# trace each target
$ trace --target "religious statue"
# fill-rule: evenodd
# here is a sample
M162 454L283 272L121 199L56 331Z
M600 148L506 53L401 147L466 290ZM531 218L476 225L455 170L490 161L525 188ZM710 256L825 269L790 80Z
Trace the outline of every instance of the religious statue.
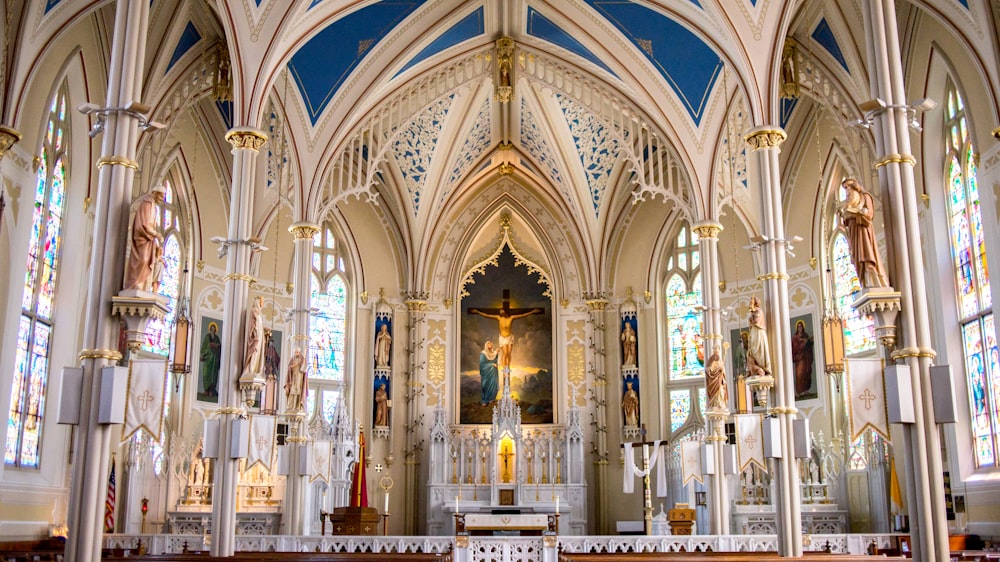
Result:
M156 246L154 255L153 268L150 281L150 288L151 292L158 293L162 281L162 277L166 263L163 252L162 246Z
M302 353L301 349L296 349L292 357L289 362L286 382L284 386L286 394L286 410L290 412L300 412L304 411L304 405L307 392L307 367L305 358Z
M631 322L626 321L622 332L620 338L622 342L623 365L628 366L633 366L637 365L637 336L632 326Z
M263 321L261 315L263 304L263 298L258 295L247 314L246 325L246 343L243 368L241 378L250 379L263 378L265 368L264 363L265 339Z
M709 410L728 410L728 389L724 364L717 349L715 350L709 358L705 367L706 387L708 403Z
M874 198L855 178L848 178L841 184L845 191L845 197L838 212L840 216L842 225L846 228L850 253L860 284L863 288L888 286L885 270L879 255L873 223L874 215Z
M637 392L633 388L633 382L629 381L626 384L626 390L623 396L621 405L624 415L626 427L637 427L639 415L639 400Z
M795 377L795 394L797 398L807 394L812 386L814 356L813 351L813 337L806 332L804 321L800 320L795 324L795 332L792 336L791 341L792 354Z
M750 300L749 327L749 337L747 353L747 365L748 375L752 377L759 376L771 376L771 370L769 352L769 345L763 312L756 297L752 296Z
M486 406L491 402L495 400L499 390L498 359L498 352L495 348L492 340L487 340L480 354L479 364L479 368L481 380L481 406Z
M375 339L374 354L376 368L387 368L390 364L392 337L388 330L388 324L383 322Z
M387 427L389 420L388 394L386 390L386 385L383 381L379 386L375 393L375 416L374 425L377 427Z
M209 321L208 331L203 338L200 350L200 362L201 388L198 393L198 399L215 401L218 396L218 382L221 363L221 342L218 332L218 323Z
M157 185L148 193L142 196L138 200L132 227L127 264L123 285L124 290L134 290L149 291L151 288L156 259L162 259L162 243L163 239L160 229L160 207L167 189L161 185Z
M197 457L194 457L191 462L191 485L204 485L205 468L202 459Z
M273 331L267 327L264 331L266 343L267 342L264 355L264 371L267 378L277 378L280 370L280 356L273 338Z

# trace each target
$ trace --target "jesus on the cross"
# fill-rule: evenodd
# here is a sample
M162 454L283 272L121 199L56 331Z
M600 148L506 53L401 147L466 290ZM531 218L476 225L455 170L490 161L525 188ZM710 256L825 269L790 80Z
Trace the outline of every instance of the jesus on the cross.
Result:
M514 320L545 312L544 308L520 309L511 309L509 299L510 290L503 289L503 303L501 307L492 309L474 308L469 308L467 313L479 315L483 317L497 320L499 335L498 339L499 357L498 365L501 371L509 373L514 336L512 330L512 324Z

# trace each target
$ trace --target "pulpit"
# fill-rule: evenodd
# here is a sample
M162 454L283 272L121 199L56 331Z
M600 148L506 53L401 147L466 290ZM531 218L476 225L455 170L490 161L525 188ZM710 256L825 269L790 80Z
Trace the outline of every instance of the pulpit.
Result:
M695 521L695 509L691 508L685 503L677 503L674 508L669 510L668 514L668 518L671 530L674 535L691 535L693 526Z
M367 507L338 507L328 514L332 526L331 535L376 535L379 525L379 514L377 508Z

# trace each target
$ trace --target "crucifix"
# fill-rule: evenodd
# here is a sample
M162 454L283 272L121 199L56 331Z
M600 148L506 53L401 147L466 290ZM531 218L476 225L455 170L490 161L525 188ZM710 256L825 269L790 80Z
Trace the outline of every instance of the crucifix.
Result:
M643 440L639 442L632 442L631 446L642 445L642 451L643 491L643 507L644 535L652 535L652 513L653 509L651 501L650 476L650 450L651 446L667 444L666 442L646 441L645 438L647 432L645 422L640 427L640 435ZM620 447L624 449L625 445L624 442ZM665 462L661 458L658 462ZM627 465L625 470L629 470Z
M510 459L514 454L511 450L510 444L506 441L504 441L499 455L503 460L503 465L502 482L509 483L511 479L511 476L509 463Z
M500 391L507 387L509 381L511 357L514 340L512 329L512 324L514 320L537 314L545 313L545 308L510 308L510 289L502 289L502 304L500 308L479 308L471 307L467 309L467 313L497 320L498 324L498 337L497 346L499 350L498 368L503 374Z

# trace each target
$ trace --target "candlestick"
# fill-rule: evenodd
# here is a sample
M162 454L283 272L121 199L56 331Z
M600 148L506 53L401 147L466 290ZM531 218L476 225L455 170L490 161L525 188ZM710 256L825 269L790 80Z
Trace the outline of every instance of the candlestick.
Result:
M455 497L455 513L459 513L459 498L457 494Z
M555 510L555 514L559 514L560 501L560 497L558 495L556 498Z
M384 512L388 514L389 506L389 494L387 490L384 496Z

